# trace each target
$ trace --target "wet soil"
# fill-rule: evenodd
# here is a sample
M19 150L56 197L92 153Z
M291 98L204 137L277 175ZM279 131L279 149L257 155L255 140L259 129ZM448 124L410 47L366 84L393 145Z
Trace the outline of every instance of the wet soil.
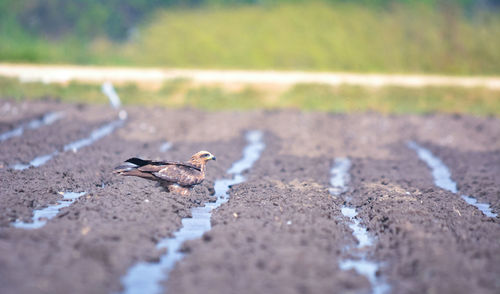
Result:
M120 279L137 261L156 261L163 252L155 247L159 240L172 234L181 227L181 218L190 216L190 209L212 199L214 180L228 177L226 172L241 156L245 144L244 131L255 129L263 131L266 148L254 166L244 174L246 181L230 188L230 200L212 213L212 229L200 239L187 242L182 249L187 255L174 268L168 281L161 282L168 293L371 293L370 282L353 270L342 271L338 262L352 256L356 241L341 210L342 205L347 204L356 208L360 222L374 238L374 246L363 249L369 258L381 264L378 274L389 284L391 293L500 293L500 219L487 217L461 199L460 194L466 194L491 204L493 212L500 213L500 119L447 115L407 116L388 116L372 113L341 115L292 111L204 112L197 110L129 107L126 123L109 135L75 152L62 152L43 165L19 171L8 168L15 162L28 162L35 157L89 135L94 129L117 118L117 112L105 106L83 106L53 102L8 102L1 100L0 133L53 110L63 111L67 114L62 120L0 143L0 283L3 293L115 293L122 290ZM217 155L217 161L209 163L206 180L187 197L173 196L147 180L113 175L111 169L132 155L157 159L187 160L191 154L203 149ZM459 191L457 195L436 187L429 169L405 143L411 139L429 149L448 166ZM10 224L17 220L30 222L34 210L55 204L63 191L88 192L38 230L15 229ZM329 193L330 170L335 158L346 156L352 160L347 192L337 197ZM159 148L167 140L173 147L162 153Z

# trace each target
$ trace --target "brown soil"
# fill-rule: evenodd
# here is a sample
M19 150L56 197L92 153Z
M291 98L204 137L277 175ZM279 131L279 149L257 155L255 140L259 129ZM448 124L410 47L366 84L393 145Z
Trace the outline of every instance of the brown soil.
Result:
M190 208L210 200L213 183L216 179L229 177L225 172L241 155L246 142L243 135L246 130L257 129L264 131L265 149L261 157L245 175L248 181L231 188L229 201L214 212L212 219L213 228L201 239L187 242L182 248L188 254L177 265L163 284L169 293L366 293L370 291L370 281L353 271L341 271L339 261L351 256L347 248L355 246L356 241L340 208L350 196L350 205L356 207L360 221L375 238L374 246L365 250L369 258L382 264L378 274L389 283L392 293L500 293L500 219L487 217L461 199L460 194L475 196L480 202L489 202L494 212L500 213L500 121L496 118L444 115L412 116L385 116L371 113L344 115L290 111L216 112L128 107L129 118L124 126L93 144L78 151L61 153L40 167L17 171L7 168L14 163L26 162L88 135L97 127L116 118L116 112L106 107L63 104L52 102L15 102L2 100L0 104L0 133L52 110L64 111L66 115L63 120L0 143L0 283L3 293L113 293L121 290L120 278L138 261L156 261L162 252L155 249L156 242L181 228L181 219L190 215ZM181 160L202 149L208 150L217 156L217 161L209 163L206 181L188 197L173 196L146 180L112 175L113 166L132 156ZM407 140L414 140L429 149L448 166L460 190L457 195L435 187L429 168L406 145ZM60 191L88 192L38 230L27 230L11 227L10 223L17 220L29 221L34 210L53 204L61 198ZM334 158L347 155L352 161L350 188L345 194L335 197L328 193L331 166ZM158 150L164 141L171 141L173 148L163 153ZM18 112L8 113L6 103Z

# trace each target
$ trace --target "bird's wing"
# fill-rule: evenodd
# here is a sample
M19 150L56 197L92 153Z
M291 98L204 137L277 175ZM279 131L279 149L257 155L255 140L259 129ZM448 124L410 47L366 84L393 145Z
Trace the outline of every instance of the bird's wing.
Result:
M186 162L170 161L161 161L145 160L138 158L131 158L127 160L126 161L126 162L134 164L140 167L140 168L144 168L143 171L147 171L149 169L152 171L158 171L157 167L161 167L160 169L164 167L165 166L170 165L183 166L201 171L199 167L196 166Z
M159 171L155 171L153 174L160 179L170 182L175 183L182 186L190 186L200 184L204 179L204 174L198 169L189 165L183 164L173 164L163 165Z

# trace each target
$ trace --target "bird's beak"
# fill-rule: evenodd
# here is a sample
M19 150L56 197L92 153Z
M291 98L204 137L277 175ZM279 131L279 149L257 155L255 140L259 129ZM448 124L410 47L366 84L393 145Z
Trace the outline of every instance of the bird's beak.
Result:
M216 159L216 157L212 155L211 159L215 161Z

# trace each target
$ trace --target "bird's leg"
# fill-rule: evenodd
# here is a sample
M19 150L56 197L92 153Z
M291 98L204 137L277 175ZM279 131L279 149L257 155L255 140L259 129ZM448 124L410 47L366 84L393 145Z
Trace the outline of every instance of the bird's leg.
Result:
M165 189L166 192L171 192L171 186L172 184L159 181L158 184L160 186L164 189Z
M189 194L189 188L188 188L173 184L174 185L169 185L169 192L179 195L186 196L190 195Z

